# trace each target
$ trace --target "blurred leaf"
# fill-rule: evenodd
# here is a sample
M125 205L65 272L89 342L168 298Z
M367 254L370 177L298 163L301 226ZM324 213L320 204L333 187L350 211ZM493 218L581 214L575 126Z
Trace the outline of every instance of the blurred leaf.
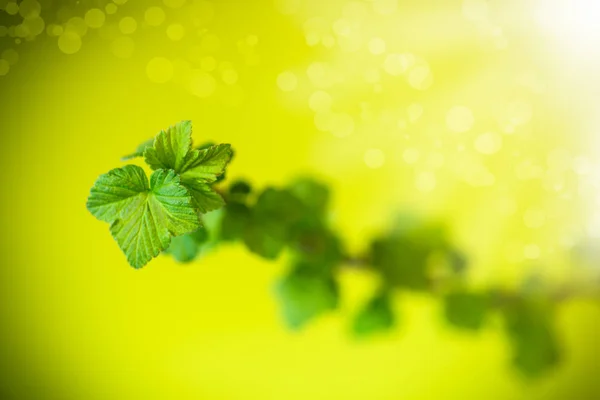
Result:
M221 220L220 233L221 239L224 241L231 241L243 239L246 230L251 220L252 215L250 209L246 204L234 202L230 202L224 209L224 213Z
M209 240L209 234L207 230L204 226L194 232L173 238L169 247L164 253L172 255L175 260L182 263L187 263L195 260L200 253L204 244Z
M299 224L293 229L293 236L290 243L291 248L306 261L316 264L322 264L334 267L342 261L343 253L340 240L333 232L322 226L306 226Z
M468 265L468 261L465 255L457 249L450 248L447 253L448 258L453 271L458 274L464 273L466 270Z
M429 258L434 252L447 251L448 247L444 229L436 225L419 225L411 221L408 225L394 228L389 235L374 240L371 247L371 262L375 269L381 272L386 284L418 290L428 290L430 285L430 278L428 268Z
M560 360L560 350L553 329L549 307L547 305L529 300L520 299L504 308L504 314L507 332L512 343L514 355L513 361L516 367L528 377L538 377L556 365Z
M478 330L483 326L489 307L489 296L482 294L458 291L446 295L444 301L444 310L447 321L451 324L459 328L470 330Z
M252 189L251 185L247 181L241 180L237 180L232 183L229 187L227 192L227 196L228 202L245 202L249 194L251 193Z
M267 259L276 259L285 247L287 234L285 226L270 222L257 223L253 219L252 223L247 226L244 232L244 241L247 247L250 251Z
M146 141L141 144L136 148L135 152L132 153L122 157L121 160L124 161L143 156L146 149L152 147L154 143L155 138L153 138Z
M312 213L323 215L327 208L329 200L329 191L327 187L320 183L310 178L300 178L293 182L289 187L290 192L306 206L310 211Z
M244 240L250 251L269 259L275 259L287 244L290 238L294 224L298 222L303 215L303 206L301 202L288 191L271 188L268 188L260 194L252 211L252 217L244 233Z
M288 327L295 329L299 329L311 320L328 311L335 309L338 304L339 291L336 283L334 279L326 274L320 273L317 269L301 264L295 267L289 274L281 279L276 286L276 295L280 303L282 315Z
M426 269L428 256L431 250L428 246L405 237L391 236L390 237L378 239L373 242L371 251L372 263L375 268L380 271L383 276L386 283L393 286L405 287L423 290L428 288L429 282Z
M364 307L354 318L352 326L352 330L355 335L359 337L364 337L381 332L388 331L394 327L396 320L394 312L392 308L389 293L381 293L371 299Z

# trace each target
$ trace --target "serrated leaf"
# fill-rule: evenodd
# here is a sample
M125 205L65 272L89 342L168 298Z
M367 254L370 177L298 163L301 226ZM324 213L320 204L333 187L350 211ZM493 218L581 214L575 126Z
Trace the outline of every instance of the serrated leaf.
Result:
M231 159L232 155L231 145L227 144L219 144L203 149L196 149L189 152L186 157L185 162L181 169L182 178L187 180L194 179L210 183L216 181L219 176L223 174L227 165Z
M308 322L326 312L334 309L338 306L339 291L335 280L331 277L316 273L312 269L301 268L296 268L279 282L276 287L276 294L280 303L281 312L285 322L292 329L300 329Z
M368 301L367 303L354 318L352 326L352 330L355 335L359 337L364 337L390 330L395 324L395 315L391 305L389 294L385 293L377 295Z
M126 161L134 158L141 157L143 156L146 149L153 147L154 142L154 138L151 139L139 145L136 149L136 151L121 158L122 161Z
M191 137L192 129L191 121L182 121L160 132L155 138L153 143L153 147L146 149L144 155L146 163L154 170L163 169L170 169L178 173L182 172L192 145L192 141Z
M111 223L120 217L122 210L132 203L139 204L142 199L142 195L149 190L148 179L143 169L137 166L132 165L128 165L122 168L117 168L110 171L106 174L100 176L92 188L87 203L88 210L97 218L102 221Z
M449 323L459 328L470 330L478 330L483 326L489 307L489 297L483 294L458 291L451 293L447 294L444 299L444 313L446 318Z
M144 171L139 167L131 165L113 170L99 178L92 190L87 204L90 212L100 220L111 223L111 233L133 267L141 268L168 247L172 237L197 230L201 225L190 194L180 183L179 177L172 171L158 170L153 173L149 183Z
M187 188L193 199L195 207L202 213L206 213L220 208L226 204L220 194L216 193L209 185L201 181L194 179L190 179L183 176L181 180L182 185Z

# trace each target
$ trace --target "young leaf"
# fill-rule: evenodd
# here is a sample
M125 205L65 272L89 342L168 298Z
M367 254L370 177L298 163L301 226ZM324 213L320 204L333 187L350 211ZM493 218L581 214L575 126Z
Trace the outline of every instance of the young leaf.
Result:
M395 324L395 317L394 312L391 306L389 294L387 293L381 293L372 298L355 317L353 322L352 329L353 333L359 337L365 337L377 333L390 330Z
M185 179L196 179L207 183L215 182L219 176L223 173L232 156L231 146L228 144L219 144L203 149L195 149L188 153L180 172Z
M146 149L144 154L146 163L154 170L163 169L172 169L177 173L181 173L192 144L191 134L192 130L191 121L182 121L162 131L157 135L151 148Z
M206 213L210 211L218 209L225 205L224 199L207 184L199 180L189 178L184 175L181 179L181 184L187 188L193 199L195 207L202 213Z
M200 149L192 149L192 141L191 136L192 130L191 121L183 121L162 131L157 135L152 147L147 149L144 153L146 162L153 169L171 169L181 176L181 184L186 187L192 196L195 208L202 214L222 207L224 203L222 197L211 188L207 183L215 182L219 176L223 174L227 165L231 158L232 152L229 144L222 144Z
M153 173L149 183L144 171L138 166L129 165L109 172L99 178L92 189L87 205L89 211L100 220L111 223L111 233L133 267L141 268L169 246L172 236L176 236L197 230L201 224L189 193L180 183L179 177L172 171L158 170Z
M313 270L308 268L304 268L300 265L278 283L276 287L276 294L280 302L282 314L285 321L288 326L293 329L299 329L304 326L307 322L328 311L335 309L338 303L339 291L336 282L332 277L317 273Z

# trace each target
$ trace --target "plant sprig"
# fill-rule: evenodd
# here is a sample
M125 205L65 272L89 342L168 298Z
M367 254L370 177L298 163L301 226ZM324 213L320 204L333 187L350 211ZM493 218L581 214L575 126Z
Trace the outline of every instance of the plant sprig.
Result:
M291 258L290 270L276 284L276 293L284 320L290 329L299 329L316 318L338 307L340 296L338 274L344 268L361 268L376 274L380 280L380 287L355 314L350 327L356 336L365 337L392 329L399 319L393 299L398 292L411 291L424 292L441 298L445 320L455 328L473 332L485 327L495 314L500 316L513 349L513 364L528 377L540 376L560 362L560 345L554 330L553 316L555 305L565 298L564 293L558 295L545 291L510 291L498 289L476 290L468 288L465 277L468 261L465 255L453 245L442 226L407 217L397 219L389 231L373 239L364 255L349 255L331 225L328 216L329 191L326 186L308 178L299 179L282 188L268 187L257 193L248 182L237 180L219 194L210 186L222 179L233 154L229 145L208 145L192 148L190 121L184 121L158 134L156 138L143 144L126 159L142 156L153 171L149 181L141 167L129 165L101 176L93 187L87 207L99 220L111 223L111 232L132 266L140 268L163 251L180 262L191 262L222 243L240 241L252 252L265 259L276 260L285 249Z
M125 157L127 159L143 156L149 167L154 171L150 177L150 181L142 168L135 165L127 165L113 170L99 177L92 189L87 204L88 210L98 219L111 224L110 231L132 266L139 269L147 264L150 260L169 248L172 238L197 231L202 226L200 214L220 208L224 205L223 198L209 186L223 174L232 156L230 145L226 144L216 145L203 148L193 148L191 135L192 131L191 121L183 121L158 133L153 141L142 144L135 153Z

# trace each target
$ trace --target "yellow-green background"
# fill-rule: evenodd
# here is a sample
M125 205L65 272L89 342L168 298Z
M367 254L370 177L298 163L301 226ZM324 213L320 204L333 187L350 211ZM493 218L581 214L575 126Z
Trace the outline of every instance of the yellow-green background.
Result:
M41 1L46 30L33 39L0 36L0 51L15 49L19 60L0 78L1 210L1 365L3 399L524 399L591 400L600 398L600 309L597 302L577 297L558 306L556 322L564 353L562 364L539 380L527 381L512 367L509 343L495 317L481 333L466 334L447 328L435 297L405 293L396 296L400 325L393 333L360 343L348 336L348 319L376 285L374 278L351 270L341 275L343 300L339 311L320 319L298 334L285 330L272 295L272 283L284 270L285 262L267 263L238 245L226 245L197 262L183 266L162 256L140 271L130 268L105 226L85 210L86 196L97 176L119 165L119 157L167 126L185 118L193 120L195 141L231 142L237 153L227 177L246 177L257 187L282 184L301 173L315 175L332 186L332 222L353 253L367 249L369 238L384 229L399 210L443 220L470 259L469 285L518 287L528 277L537 276L550 287L581 285L598 278L597 267L577 262L570 249L593 231L595 192L594 81L594 61L581 60L531 25L532 2L488 2L488 14L472 16L461 1L359 1L349 8L344 0L148 1L122 0L100 29L87 29L80 49L69 55L62 53L53 25L69 26L69 20L95 7L105 11L106 1L55 2ZM354 119L353 133L342 138L316 128L309 95L321 89L333 96L333 109ZM430 70L430 86L414 88L407 73L392 77L382 65L391 53L415 53ZM193 69L200 71L204 57L214 57L218 69L208 72L217 86L207 97L194 95ZM177 66L168 83L153 83L146 72L149 61L162 56ZM458 105L471 109L475 123L465 132L452 132L447 121L448 111ZM476 139L486 131L502 137L502 147L490 156L477 151ZM513 102L526 104L532 115L505 130ZM307 41L307 20L317 17L328 46ZM144 15L149 6L161 6L167 18L158 26L147 26ZM308 71L314 62L327 62L330 74L315 84ZM287 71L298 78L291 92L278 88L278 76ZM128 35L120 31L119 21L127 15L137 19L137 29ZM385 54L370 53L368 42L375 36L386 41ZM165 31L174 23L185 28L183 39L173 41ZM231 85L221 80L220 68L236 70L238 80ZM418 149L421 159L410 165L404 158L407 149ZM385 157L374 164L364 158L370 148ZM411 122L409 109L415 103L424 111ZM132 55L118 51L123 42L134 43Z

